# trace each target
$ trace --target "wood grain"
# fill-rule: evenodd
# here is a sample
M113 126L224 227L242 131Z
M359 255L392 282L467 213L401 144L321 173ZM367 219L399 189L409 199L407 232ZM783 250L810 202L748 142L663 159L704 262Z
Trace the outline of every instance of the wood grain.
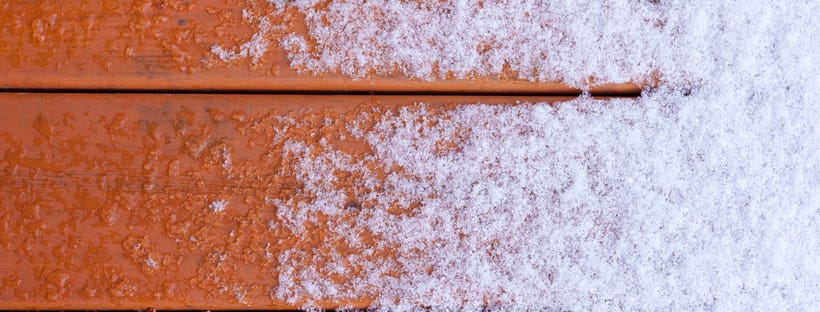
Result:
M292 69L285 52L274 43L286 33L308 31L298 12L274 13L265 0L45 0L39 1L0 1L0 91L0 126L0 309L279 309L297 308L309 302L325 308L369 306L373 294L352 294L331 298L294 297L290 302L276 295L283 266L276 255L294 249L310 255L302 265L321 271L329 256L322 243L329 235L320 226L302 238L282 229L268 200L299 196L298 170L282 145L289 140L317 147L324 141L356 159L363 159L371 151L366 143L352 139L345 125L354 119L374 123L386 113L419 102L431 103L432 112L471 102L508 105L521 101L556 102L570 97L537 97L524 94L576 94L580 91L557 82L535 83L513 79L515 73L467 80L420 81L401 76L372 76L358 81L339 74L312 75ZM242 18L244 8L252 14L270 16L272 22L284 29L266 35L272 46L259 60L243 59L225 63L209 51L214 44L235 48L258 33L257 25ZM164 94L168 92L255 92L316 93L377 92L396 94L463 94L459 96L415 95L373 96L206 94ZM607 84L591 88L593 94L634 95L642 90L634 84ZM11 93L15 90L44 91L111 91L111 94L59 93ZM348 193L357 187L350 177L340 177L339 189ZM372 257L390 257L390 250L377 250ZM210 206L224 200L226 210L218 212ZM345 254L357 252L344 246L333 247ZM346 276L326 276L344 285ZM115 93L129 91L157 91L153 94ZM385 168L370 168L373 172L385 174ZM351 274L364 274L354 266Z
M306 253L305 263L286 266L309 266L320 271L331 256L324 241L330 238L326 228L313 228L307 236L297 237L278 221L275 207L268 202L271 198L285 200L300 195L294 156L284 152L285 140L317 147L327 143L357 160L370 154L367 143L351 139L346 126L351 119L375 123L387 112L422 101L430 104L432 113L452 107L456 101L508 105L518 101L551 102L569 99L552 97L470 97L242 95L82 94L5 94L0 95L0 220L0 309L220 309L273 309L296 308L310 302L329 309L341 306L367 307L371 298L366 294L324 298L295 297L291 303L276 295L283 264L278 263L278 255L290 249ZM338 189L347 193L357 188L354 178L340 176ZM357 252L341 244L333 249L343 255ZM225 200L224 212L213 209L213 202ZM377 250L372 257L389 257L390 250ZM343 285L347 276L327 275ZM390 169L370 168L376 175ZM364 274L353 265L351 274Z
M311 92L470 93L500 93L569 95L581 92L558 82L536 83L514 79L515 74L464 80L448 80L422 81L397 75L375 76L357 80L338 74L314 75L293 70L285 52L276 42L285 34L293 32L305 34L307 29L299 13L292 9L278 15L265 0L137 0L129 1L107 0L47 0L43 1L0 1L0 69L4 74L0 79L0 89L32 90L55 89L74 90L140 90L219 91ZM256 62L248 58L224 63L210 50L215 44L235 49L259 32L258 23L242 19L243 9L259 16L269 16L272 24L282 26L282 30L264 34L272 47ZM641 89L633 83L621 84L605 84L589 89L594 94L617 95L621 94L636 95Z

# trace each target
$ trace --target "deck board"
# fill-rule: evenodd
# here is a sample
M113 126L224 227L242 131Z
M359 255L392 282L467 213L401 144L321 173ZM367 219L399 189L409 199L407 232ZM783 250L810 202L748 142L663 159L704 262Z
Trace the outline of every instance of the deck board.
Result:
M321 243L326 229L312 229L310 237L296 237L277 222L276 209L267 202L271 198L284 200L299 195L298 169L282 147L287 139L318 147L323 139L353 158L363 159L370 151L366 143L349 138L345 125L353 118L373 123L389 111L421 101L429 104L433 113L450 108L456 102L476 102L509 105L518 101L553 102L569 99L554 97L313 96L291 95L89 94L24 94L0 93L0 220L0 309L235 309L278 309L299 307L309 299L328 309L340 306L366 307L370 302L367 296L332 298L300 298L290 303L271 295L278 287L277 255L286 250L300 250L312 256L308 265L321 269L326 255ZM346 192L357 187L351 179L340 179L339 189ZM226 205L222 212L211 205L224 200ZM389 257L389 251L378 250L373 257ZM284 118L295 122L283 128ZM339 245L343 253L356 253Z
M306 27L298 12L290 10L282 14L274 14L264 0L253 1L241 0L138 0L127 2L112 0L68 0L64 1L6 1L0 4L0 69L4 74L0 81L0 89L23 90L57 89L62 90L162 90L199 91L204 90L286 92L384 92L473 93L570 94L581 92L558 82L531 82L502 77L481 77L473 79L441 79L430 81L410 79L399 74L355 79L332 73L318 75L299 73L291 67L285 51L275 43L286 33L306 33ZM243 8L257 15L271 16L271 24L282 26L283 30L265 34L272 47L256 62L249 58L228 62L221 61L210 49L215 45L235 49L252 38L259 30L256 23L242 19ZM589 90L594 94L637 94L642 89L633 83L596 85Z
M276 212L267 199L286 199L299 196L298 169L283 149L283 141L296 141L315 147L327 142L355 159L364 159L370 151L366 143L352 138L344 125L354 119L375 123L388 112L419 102L429 103L433 114L459 103L513 104L519 102L559 102L571 97L526 96L530 94L573 95L581 92L558 82L532 82L503 77L423 81L398 75L373 76L358 80L339 74L300 73L291 67L285 51L275 45L256 62L248 58L225 63L209 51L214 44L235 48L258 32L255 24L242 19L242 7L268 17L284 30L266 35L272 43L288 32L306 33L306 26L297 13L273 14L263 0L71 0L63 1L5 1L0 7L0 106L0 309L212 309L296 309L309 301L321 307L367 307L372 300L365 293L333 298L296 298L290 303L275 295L281 268L276 255L288 250L299 250L311 256L304 265L322 269L328 256L322 245L327 229L312 229L310 237L297 237L276 223ZM637 84L598 85L590 89L591 94L634 95L642 90ZM350 193L357 187L350 177L340 179L339 190ZM317 95L321 93L362 93L368 92L398 95ZM390 250L377 250L372 257L390 257ZM68 93L14 93L21 90ZM255 92L315 95L241 94ZM211 206L224 201L224 212ZM336 246L344 253L356 253L344 246ZM346 276L326 276L343 282Z

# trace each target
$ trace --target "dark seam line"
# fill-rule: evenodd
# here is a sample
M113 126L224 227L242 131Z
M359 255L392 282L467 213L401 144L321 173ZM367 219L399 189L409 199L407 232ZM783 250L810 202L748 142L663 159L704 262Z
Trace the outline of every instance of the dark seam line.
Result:
M8 89L0 89L0 94L5 93L62 94L163 94L222 95L351 95L374 96L498 96L579 96L586 94L581 91L533 92L470 92L448 91L351 91L339 90L325 91L321 90L315 91L283 90L258 90L254 89L246 90L202 89L87 89L49 89L27 88L10 88ZM642 92L586 92L588 96L605 97L640 97Z

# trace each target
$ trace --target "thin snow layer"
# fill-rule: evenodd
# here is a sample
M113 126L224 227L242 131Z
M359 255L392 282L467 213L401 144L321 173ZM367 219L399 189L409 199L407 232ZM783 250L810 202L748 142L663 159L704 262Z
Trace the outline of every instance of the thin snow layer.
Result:
M607 81L623 82L635 78L648 78L660 64L656 60L662 44L670 41L673 28L665 18L663 6L632 1L548 1L333 1L325 7L315 5L320 1L304 0L293 2L305 14L310 36L316 42L317 50L314 54L306 47L304 37L294 34L282 41L294 66L313 72L339 71L356 78L366 77L370 72L389 74L396 70L410 77L423 79L444 78L450 73L459 78L503 74L505 65L524 79L546 81L565 80L572 84L582 84L591 77Z
M279 42L288 51L293 67L315 73L339 71L354 78L363 78L371 73L390 74L396 71L410 77L422 79L445 78L450 74L458 78L504 74L506 67L522 79L541 81L560 81L583 88L593 82L604 82L701 80L706 78L739 48L756 47L761 54L794 40L805 40L806 48L819 48L816 29L791 28L791 34L783 31L813 18L817 1L773 3L765 1L713 1L695 4L687 1L636 1L614 0L592 1L492 1L488 0L410 1L332 1L325 5L316 0L298 0L290 3L305 13L309 36L292 33Z
M370 143L374 153L365 159L352 158L328 142L316 149L294 140L287 151L298 156L305 194L289 202L271 202L292 233L307 233L306 224L319 224L358 253L335 252L335 242L326 242L324 265L304 265L311 251L294 249L279 255L280 285L273 295L288 300L374 295L378 307L393 309L547 308L577 310L724 310L755 309L816 310L820 305L820 94L818 2L719 1L694 4L606 1L602 4L555 3L545 4L484 2L484 10L453 1L424 5L411 1L332 2L326 11L330 24L310 23L321 48L319 54L291 56L318 71L336 67L355 75L366 65L380 67L397 61L409 75L426 77L433 62L456 73L498 71L495 60L517 60L511 66L525 74L537 68L539 79L592 75L614 81L656 70L668 81L637 99L595 100L585 97L561 104L465 105L434 115L428 105L411 106L386 116L375 126L351 122L352 133ZM340 206L347 198L335 188L333 172L343 170L361 175L360 210ZM379 29L366 28L370 15L345 18L347 10L383 12L372 16L389 22ZM472 44L488 38L499 48L488 55L475 54ZM390 169L383 180L370 171L378 167ZM345 283L325 277L330 274L350 274ZM514 13L530 6L532 21ZM297 2L313 21L308 1ZM362 233L375 234L377 241L364 243ZM425 41L436 31L448 40ZM390 213L395 206L406 208L407 214ZM394 253L392 257L377 256L384 249ZM342 34L339 24L356 31ZM362 45L375 52L362 54Z
M585 310L595 307L619 309L735 309L748 306L806 310L820 305L820 137L818 104L785 90L757 98L750 93L735 97L708 95L653 94L640 101L618 100L603 102L581 99L554 107L544 104L511 106L465 105L432 123L424 106L403 110L364 134L375 149L373 159L404 170L388 177L383 190L360 194L360 201L376 203L351 213L339 206L346 198L332 187L334 170L368 170L337 151L324 151L320 157L305 157L301 160L307 192L322 194L314 201L278 205L282 218L297 224L322 224L314 215L320 212L333 218L354 217L354 222L331 221L326 225L361 251L361 255L325 259L333 273L347 274L348 261L362 267L366 275L342 286L322 277L315 267L286 266L288 271L280 276L280 298L318 298L378 292L378 303L391 309L430 306L436 308L521 307ZM373 251L356 236L365 229L383 237L376 249L392 249L396 254L395 261L368 261L365 257ZM421 203L410 215L388 214L388 207ZM441 151L442 142L458 141L457 150ZM360 182L369 189L379 182L367 177ZM292 263L291 254L283 254L279 263ZM399 270L394 278L387 272Z
M452 113L452 121L423 130L421 134L414 128L428 126L405 121L424 118L424 111L406 112L383 124L376 133L387 133L385 138L371 137L379 157L406 169L410 178L398 180L391 189L399 197L423 202L419 215L398 221L374 218L368 221L400 245L400 264L410 272L410 281L398 280L396 298L411 298L428 305L460 305L452 298L463 298L469 304L516 303L583 310L596 305L642 309L732 307L753 304L772 307L796 305L817 306L820 275L820 211L818 154L817 107L783 111L781 101L761 101L754 112L737 113L731 104L713 98L690 100L685 108L669 112L667 98L651 98L640 103L618 101L605 104L583 99L554 109L544 105L514 107L467 106ZM459 151L440 156L433 143L453 129L466 129ZM423 250L421 255L411 253L414 247Z

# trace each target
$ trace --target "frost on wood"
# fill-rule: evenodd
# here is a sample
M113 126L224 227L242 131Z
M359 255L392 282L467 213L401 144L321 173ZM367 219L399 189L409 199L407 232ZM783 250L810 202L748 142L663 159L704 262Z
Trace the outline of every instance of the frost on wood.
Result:
M395 64L410 77L430 78L448 70L458 75L499 73L505 63L525 77L543 80L595 77L614 82L644 76L655 69L665 80L661 87L639 99L598 101L584 98L556 105L524 104L511 106L467 105L432 115L430 105L410 106L386 116L374 126L352 121L349 131L369 144L373 153L362 159L345 154L340 146L323 141L318 148L294 140L287 145L300 170L303 196L269 202L288 229L299 236L321 226L355 253L337 251L332 239L324 243L322 261L311 261L311 251L295 248L279 254L279 286L273 296L291 302L373 295L377 307L396 309L431 307L435 309L496 307L521 308L652 310L735 309L746 307L809 310L820 305L820 129L818 38L817 2L779 4L757 1L680 4L663 2L614 1L558 4L448 1L434 3L371 1L332 2L322 8L309 1L295 1L306 14L318 51L311 52L304 38L294 34L283 41L293 60L311 71L339 70L354 76L364 75L366 67L387 70ZM334 187L337 170L359 175L361 209L344 209L348 196ZM344 283L325 277L359 271ZM374 257L387 249L393 257ZM484 42L492 48L484 51L476 48ZM364 245L365 236L378 238Z

